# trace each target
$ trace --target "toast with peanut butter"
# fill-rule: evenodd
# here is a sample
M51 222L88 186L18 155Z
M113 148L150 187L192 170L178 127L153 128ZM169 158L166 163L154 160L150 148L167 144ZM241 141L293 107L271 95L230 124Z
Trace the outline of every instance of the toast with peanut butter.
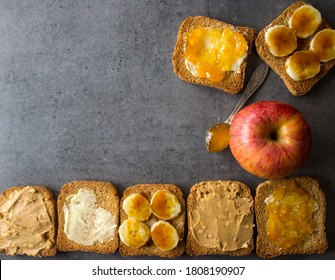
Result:
M235 26L231 24L211 18L200 16L188 17L181 25L178 34L174 52L172 59L175 74L188 83L217 88L230 94L237 94L243 89L245 77L245 73L248 59L256 36L254 29L247 27ZM224 31L229 31L225 41L234 44L238 41L240 46L246 47L240 52L215 53L222 47L223 42L218 41L224 35L214 35L209 45L206 40L213 34ZM207 32L202 40L202 35L195 35L198 41L188 49L186 39L188 35L192 36L191 32L200 30L202 32ZM210 50L211 57L196 57L199 53L199 46L201 45L205 48L210 45L215 46L213 45L218 44L217 49L214 47ZM215 61L216 59L224 61L223 65L212 65L208 66L210 61ZM238 50L238 46L230 45L225 49ZM206 34L212 30L214 30L213 33ZM209 50L204 50L205 54ZM236 39L232 40L233 36ZM236 59L230 60L236 57Z
M289 27L289 20L295 11L305 5L311 5L302 1L298 1L287 8L272 22L259 32L255 42L256 50L261 59L269 65L275 73L276 72L283 81L287 88L293 95L298 96L304 95L309 92L314 85L327 74L327 72L335 65L335 59L332 59L326 62L320 62L319 72L310 78L298 80L293 79L287 72L288 66L288 58L293 57L293 55L301 51L309 51L311 42L312 40L319 31L330 28L330 25L322 17L321 22L315 32L311 35L305 38L297 37L297 46L293 53L282 56L276 56L272 54L266 41L266 35L267 31L276 26L284 26ZM278 40L282 45L287 40ZM305 64L305 69L308 69ZM286 47L284 45L280 47Z
M325 252L328 246L325 229L326 211L326 202L324 193L315 179L305 176L298 177L284 178L276 180L269 180L263 183L259 184L256 190L255 206L257 230L256 253L263 258L270 258L283 255L298 254L319 254Z
M186 245L186 251L189 256L200 255L214 255L212 254L222 255L243 256L251 253L254 247L253 235L254 219L254 201L250 190L244 183L236 181L222 181L207 181L198 183L191 188L187 201L188 229L188 233Z
M143 255L152 256L156 256L164 258L175 258L182 255L185 250L184 232L186 208L183 193L179 187L171 184L141 184L130 187L125 190L120 202L120 225L119 232L120 240L119 251L122 256L138 256Z
M118 234L119 216L119 198L117 188L112 184L108 182L96 181L73 181L62 186L60 193L57 200L58 216L58 224L57 247L59 251L76 251L93 252L106 254L113 253L117 250L119 242Z
M0 251L10 255L23 255L45 257L55 255L57 251L56 246L56 218L55 201L52 192L44 186L18 186L12 187L6 190L1 194L0 199Z

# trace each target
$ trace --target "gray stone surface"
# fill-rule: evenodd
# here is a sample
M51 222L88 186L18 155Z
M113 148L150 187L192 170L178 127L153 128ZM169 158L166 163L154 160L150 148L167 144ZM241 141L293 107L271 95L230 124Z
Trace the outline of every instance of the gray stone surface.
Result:
M145 1L103 0L97 1L59 0L0 0L0 185L1 191L15 185L46 185L57 195L62 184L75 180L107 180L118 186L121 194L126 187L140 183L173 183L183 188L186 197L191 186L202 180L229 179L245 181L253 190L261 180L242 170L231 155L229 149L219 154L209 154L205 148L204 137L207 129L228 116L240 97L232 96L220 91L185 83L174 74L171 59L179 26L186 17L192 15L204 15L235 24L251 26L258 31L268 24L293 1ZM294 256L284 258L319 259L335 259L335 225L334 221L335 209L333 202L335 198L335 131L334 126L335 79L333 70L304 97L295 97L290 94L278 76L271 70L265 83L249 103L261 100L272 99L288 102L300 110L309 121L313 134L313 147L308 162L294 175L311 175L319 180L325 191L328 203L327 233L329 238L329 249L324 255ZM52 259L118 259L120 254L106 255L76 252L58 254ZM333 1L311 1L331 25L335 26ZM247 69L247 79L261 62L253 50ZM1 253L0 259L30 259L27 257L8 257ZM231 259L224 256L208 256L202 259ZM254 252L245 259L257 258ZM185 255L181 259L191 258Z

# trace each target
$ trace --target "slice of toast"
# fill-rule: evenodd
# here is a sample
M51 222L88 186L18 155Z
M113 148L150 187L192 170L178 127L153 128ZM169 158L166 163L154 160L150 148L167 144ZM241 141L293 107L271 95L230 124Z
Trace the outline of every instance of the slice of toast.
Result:
M43 186L16 186L8 189L3 192L0 197L0 251L10 255L21 255L25 254L31 256L37 256L42 257L53 256L57 253L56 244L56 207L52 192L47 188Z
M188 232L186 246L186 251L189 256L202 255L210 255L214 254L221 255L244 256L250 254L254 247L253 233L254 219L254 201L249 188L244 183L236 181L205 181L194 185L191 189L187 200ZM205 246L201 245L196 239L194 234L195 230L194 226L196 222L193 219L199 206L205 202L202 199L212 196L215 192L218 196L215 202L210 200L210 205L206 206L208 218L215 222L218 225L216 231L220 231L221 227L220 239L216 233L215 240L215 247ZM223 246L232 240L237 243L240 236L238 232L242 231L242 227L248 228L246 233L244 230L244 238L243 245L234 245L234 243L225 248ZM231 213L236 213L240 207L247 210L245 215L238 216ZM223 218L227 222L226 226L227 230L222 228L219 220ZM236 203L239 207L232 209L225 208L228 204L232 206ZM203 224L202 229L213 228L212 226L208 226L208 222ZM207 236L211 236L215 232L206 232ZM229 198L231 192L237 195ZM223 200L224 197L229 197L228 201ZM243 203L238 202L241 198L244 199ZM231 246L237 247L233 251ZM238 223L242 226L235 227ZM218 243L222 244L219 249ZM219 206L221 202L223 207ZM230 218L224 218L228 216Z
M93 252L105 254L113 253L117 250L119 242L118 234L119 216L119 198L116 186L108 182L96 181L73 181L62 186L61 191L57 199L58 217L58 224L57 247L59 251L76 251ZM95 241L92 245L82 244L69 239L64 229L65 225L65 217L64 206L68 203L66 199L71 195L77 194L81 190L88 190L94 193L96 200L94 207L104 209L111 213L113 221L116 227L115 228L112 236L106 240L102 241ZM92 214L92 219L96 216Z
M291 16L295 10L308 3L298 1L287 8L270 24L260 31L255 41L256 50L261 59L267 63L280 77L283 81L288 89L292 94L296 96L300 96L306 94L335 64L335 59L325 63L322 63L320 72L312 78L306 80L300 81L295 81L287 75L285 68L285 64L286 60L289 56L283 57L277 57L271 54L265 43L265 33L267 29L275 25L283 25L288 26L288 22ZM298 44L296 51L305 50L309 49L310 42L316 33L326 28L330 28L329 24L323 19L320 25L315 34L305 39L298 38L297 44Z
M319 254L325 252L328 246L325 229L326 211L326 203L325 196L318 183L315 179L305 176L298 177L284 178L276 180L269 180L263 183L259 184L256 190L255 205L257 232L258 232L256 244L256 253L263 258L270 258L282 255L297 254L312 254L316 253ZM313 220L317 223L317 227L311 236L310 236L302 243L287 249L280 248L273 242L268 239L266 230L267 218L265 211L266 204L264 199L268 198L273 193L275 189L286 184L289 181L294 181L298 188L303 189L306 194L317 202L318 206L317 210L313 213Z
M180 78L186 82L210 87L217 88L231 94L239 93L243 88L248 57L251 51L256 35L254 29L247 27L235 26L231 24L214 19L202 16L198 16L194 17L188 17L181 25L179 30L176 44L172 59L174 67L174 71ZM188 32L199 27L212 28L218 29L227 28L227 27L242 34L248 43L248 53L241 66L239 72L228 72L225 78L219 82L213 82L205 78L200 78L193 76L186 66L184 52L184 35Z
M184 232L185 222L185 216L186 208L182 190L178 187L174 185L170 184L141 184L130 187L125 190L120 202L120 224L122 224L128 217L126 213L123 208L123 201L129 196L133 194L138 193L142 195L150 202L151 199L154 193L159 190L167 190L174 194L178 199L180 203L181 207L181 211L179 215L175 218L167 221L174 226L178 233L180 239L177 245L174 249L167 251L161 251L150 239L144 246L137 248L133 248L128 246L121 241L120 242L119 251L122 256L138 256L142 255L153 256L158 256L164 258L175 258L182 255L185 250ZM148 220L149 221L142 222L149 227L155 222L159 220L152 213Z

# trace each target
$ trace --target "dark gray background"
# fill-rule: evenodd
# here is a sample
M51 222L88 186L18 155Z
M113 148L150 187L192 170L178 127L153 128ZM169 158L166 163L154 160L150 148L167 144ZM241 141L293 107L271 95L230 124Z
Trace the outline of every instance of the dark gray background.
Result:
M229 179L243 181L254 191L257 184L264 181L245 172L233 158L229 149L219 154L208 154L204 140L206 130L215 123L222 121L228 116L240 97L227 94L218 90L185 83L174 74L171 59L179 27L185 17L199 15L208 16L234 24L253 27L258 32L278 16L292 1L193 1L146 1L102 0L98 1L78 0L27 0L0 0L0 185L1 191L16 185L46 185L57 196L62 185L73 180L107 180L117 185L121 196L126 187L141 183L172 183L181 187L187 197L191 186L203 180ZM301 97L295 97L290 94L279 77L271 70L263 86L248 103L268 99L273 99L290 103L303 113L311 127L313 135L313 147L308 161L295 175L310 175L319 180L327 199L327 230L329 249L325 254L319 255L281 257L287 259L335 259L335 207L333 202L335 197L335 134L334 123L335 85L334 68L306 95ZM104 255L89 253L74 252L70 253L59 253L51 259L120 259L120 254ZM321 1L311 1L331 25L335 26L333 0ZM246 75L247 81L261 61L253 49L248 65ZM0 259L30 259L24 256L8 257L1 253ZM207 256L202 259L230 259L230 256ZM244 259L258 258L254 253ZM186 254L179 259L191 259Z

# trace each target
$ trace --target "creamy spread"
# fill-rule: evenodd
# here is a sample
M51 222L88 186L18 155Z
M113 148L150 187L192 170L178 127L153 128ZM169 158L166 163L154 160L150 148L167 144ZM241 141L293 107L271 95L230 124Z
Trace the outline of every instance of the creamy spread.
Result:
M12 192L9 197L0 203L0 248L11 255L18 254L24 254L37 257L42 249L50 249L54 243L50 238L49 233L52 229L53 225L43 198L43 195L34 188L28 186Z
M98 242L101 243L114 238L115 231L117 226L116 223L115 218L112 213L103 208L97 206L96 201L96 197L93 191L86 189L80 189L78 192L67 197L63 209L65 218L64 231L68 238L73 241L86 246L93 245Z
M214 185L205 185L206 189L197 193L197 207L190 213L191 231L196 241L201 245L208 248L214 248L223 251L231 251L248 247L248 243L252 239L253 229L253 214L251 210L253 206L253 202L252 198L242 197L240 186L234 182L230 182L229 187L218 183Z

